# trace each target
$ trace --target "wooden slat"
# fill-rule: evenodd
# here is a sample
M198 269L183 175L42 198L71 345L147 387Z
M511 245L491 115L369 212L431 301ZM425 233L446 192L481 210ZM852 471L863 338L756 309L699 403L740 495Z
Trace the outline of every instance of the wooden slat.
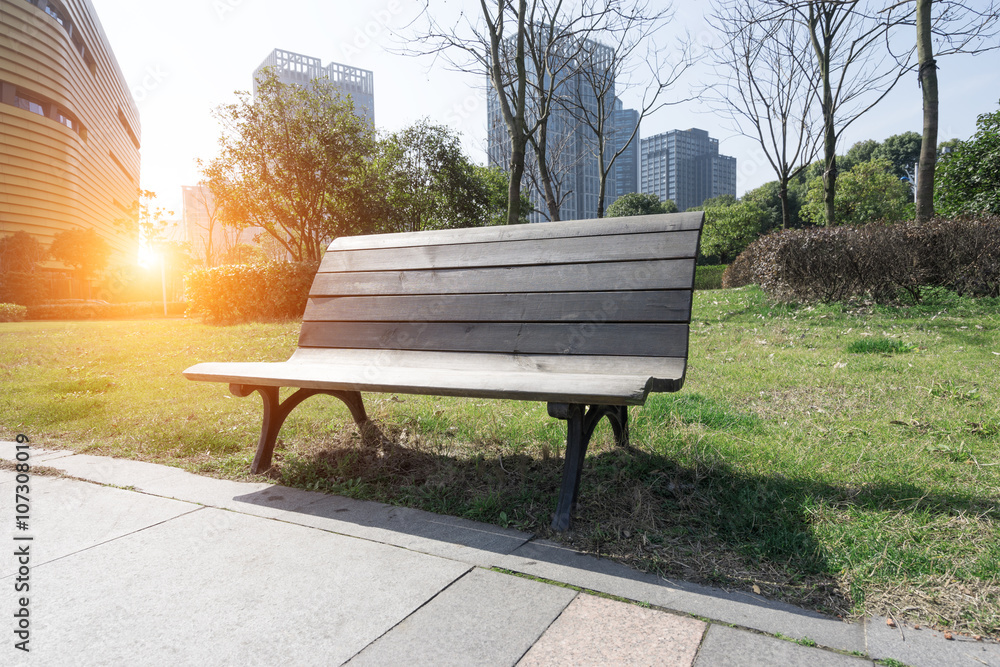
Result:
M625 404L638 405L644 403L650 383L648 376L605 375L526 372L494 372L456 371L431 368L392 368L382 375L372 373L370 368L362 366L329 366L288 362L266 363L202 363L185 370L184 375L190 380L224 382L249 385L282 386L373 392L383 392L540 401L552 401L597 404Z
M581 262L684 258L695 257L699 232L693 231L532 240L504 241L493 242L327 252L321 266L321 272L463 268L497 266L519 266L541 264L560 264Z
M348 297L310 298L304 316L305 321L452 322L563 322L595 323L618 322L689 322L691 295L686 291L606 292L588 293L475 294L469 295Z
M695 259L677 259L630 262L613 262L589 264L404 271L382 271L339 273L317 273L311 290L313 296L429 294L600 291L691 288L695 263Z
M371 369L372 376L384 377L391 374L394 368L433 368L442 370L471 371L484 374L499 372L536 372L605 375L641 375L666 380L678 380L684 376L686 360L682 357L561 355L423 351L411 350L310 348L299 348L293 354L288 363L317 364L333 369L340 366L363 366Z
M688 325L684 324L545 324L451 323L303 322L298 346L307 347L430 350L551 354L642 355L665 357L687 356Z
M382 248L478 242L490 242L511 240L563 238L612 234L645 233L659 231L687 231L701 229L703 212L684 213L568 221L550 223L454 229L347 237L337 238L329 247L330 251L366 248Z

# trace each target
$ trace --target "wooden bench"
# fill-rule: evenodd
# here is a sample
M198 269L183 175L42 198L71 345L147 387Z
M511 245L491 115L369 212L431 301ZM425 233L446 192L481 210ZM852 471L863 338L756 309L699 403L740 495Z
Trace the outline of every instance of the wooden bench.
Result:
M183 372L189 380L227 382L233 395L244 397L256 391L263 397L263 426L251 471L267 471L278 432L287 415L306 398L320 393L344 400L361 430L369 426L360 391L544 401L551 416L568 422L564 475L552 528L566 530L577 497L584 458L594 428L602 417L609 417L617 443L628 445L628 405L643 405L649 392L672 392L681 389L685 375L694 270L704 213L688 213L338 238L330 245L312 285L296 351L286 362L200 363ZM297 387L297 391L279 403L279 387Z

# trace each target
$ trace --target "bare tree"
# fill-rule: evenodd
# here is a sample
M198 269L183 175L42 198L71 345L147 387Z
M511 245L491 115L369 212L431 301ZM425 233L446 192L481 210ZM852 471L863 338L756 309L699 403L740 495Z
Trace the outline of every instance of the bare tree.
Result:
M574 75L579 79L561 99L562 106L593 135L588 147L596 160L599 181L597 217L603 217L607 183L616 161L638 135L642 119L667 105L680 103L687 100L664 101L662 94L673 87L684 73L694 62L689 42L683 39L676 50L664 49L656 39L673 16L672 4L668 3L653 10L645 0L627 0L622 2L605 2L605 11L591 17L590 27L585 33L586 40L580 43ZM626 90L643 86L643 94L635 125L625 131L627 138L616 145L613 123L616 99ZM600 35L600 41L589 37Z
M192 250L204 263L204 267L213 267L220 263L224 257L230 256L241 240L241 230L231 225L223 224L221 209L207 182L203 181L189 190L187 195L196 211L191 212L193 219L188 221L189 212L185 204L185 223L199 232L199 239L192 239Z
M814 109L819 79L816 59L811 57L809 39L799 23L787 15L762 12L762 6L739 0L721 0L715 6L709 22L723 37L723 44L713 51L712 60L720 82L706 89L706 97L715 108L730 117L736 130L758 142L777 177L778 192L782 207L782 229L790 225L790 209L788 201L788 183L815 159L819 144Z
M520 218L521 188L528 142L536 127L527 118L528 75L525 56L526 33L530 25L528 0L497 0L492 7L486 0L479 0L479 11L471 18L463 12L453 25L441 24L429 10L429 0L425 0L422 16L424 24L401 51L407 54L440 55L457 70L467 72L486 72L491 88L497 92L497 102L508 136L510 148L507 224L517 224ZM508 39L512 40L512 46L505 46Z
M894 59L886 45L894 39L898 23L886 20L872 3L861 0L760 0L768 10L761 15L769 17L781 15L801 23L807 32L820 81L818 100L822 116L825 221L827 225L836 224L835 200L837 172L836 159L837 142L842 134L850 125L882 100L911 67L912 48Z
M923 134L916 186L916 218L919 223L934 217L933 195L937 155L938 119L938 68L936 58L957 53L975 54L1000 47L1000 43L996 39L1000 22L1000 5L994 0L975 8L971 3L954 0L905 0L885 10L887 23L901 23L915 26L918 67L918 81L922 91L923 115Z

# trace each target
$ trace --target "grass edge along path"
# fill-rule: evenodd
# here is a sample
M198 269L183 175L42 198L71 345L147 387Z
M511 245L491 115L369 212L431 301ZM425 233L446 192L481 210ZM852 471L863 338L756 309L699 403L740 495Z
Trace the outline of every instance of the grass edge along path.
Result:
M363 448L344 407L329 397L312 398L297 409L282 430L272 478L280 483L462 516L560 539L574 547L666 576L754 592L841 616L878 613L981 635L1000 636L1000 447L1000 416L996 404L1000 349L999 304L936 293L916 307L774 306L755 288L696 293L687 384L679 394L653 395L644 407L631 409L635 451L615 449L607 424L600 425L587 459L577 521L571 534L553 537L547 528L560 478L564 425L546 416L544 404L415 396L365 395L369 410L392 440L380 448ZM35 444L170 464L203 474L246 480L260 421L260 400L232 398L221 384L188 382L179 373L190 364L207 360L285 360L296 345L298 322L212 327L186 320L140 320L120 322L33 322L0 324L0 438L26 432ZM896 341L885 346L850 347L860 341Z

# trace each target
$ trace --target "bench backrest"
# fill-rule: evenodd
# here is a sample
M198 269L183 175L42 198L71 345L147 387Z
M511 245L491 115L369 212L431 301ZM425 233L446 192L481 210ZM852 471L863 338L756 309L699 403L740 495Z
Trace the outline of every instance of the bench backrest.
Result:
M341 348L536 355L566 355L686 358L694 272L703 212L337 238L329 247L312 286L299 341L301 348Z

